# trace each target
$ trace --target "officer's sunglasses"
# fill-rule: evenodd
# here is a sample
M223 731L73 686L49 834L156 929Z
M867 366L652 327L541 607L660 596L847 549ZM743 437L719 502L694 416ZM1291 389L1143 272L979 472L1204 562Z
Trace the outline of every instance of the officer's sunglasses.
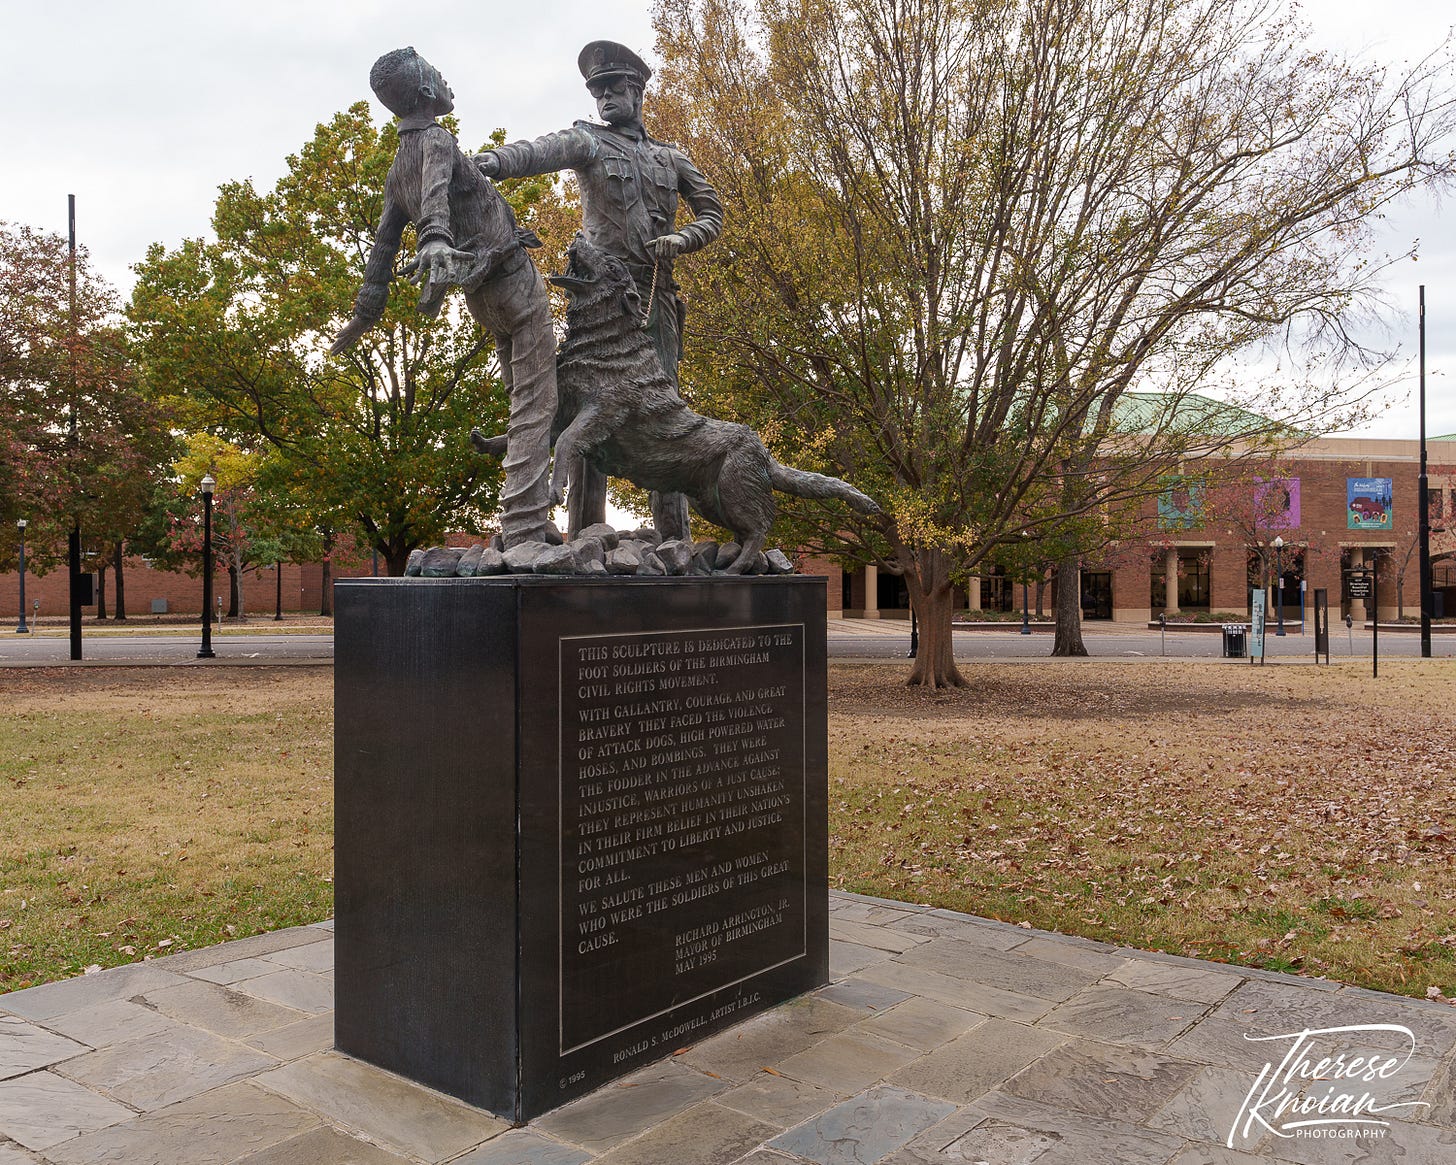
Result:
M608 92L618 95L624 95L631 87L631 80L625 76L618 76L613 78L597 81L588 86L589 91L594 98L599 98Z

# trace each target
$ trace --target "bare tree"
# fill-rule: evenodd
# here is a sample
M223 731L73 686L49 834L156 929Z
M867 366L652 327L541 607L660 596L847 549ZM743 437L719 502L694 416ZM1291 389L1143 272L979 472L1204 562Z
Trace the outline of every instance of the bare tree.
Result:
M685 391L761 426L783 453L813 454L886 504L882 521L798 507L796 533L904 576L923 634L910 683L962 684L951 653L952 585L999 545L1026 532L1051 538L1148 490L1160 465L1208 451L1187 404L1233 353L1300 334L1347 346L1346 319L1372 292L1372 267L1361 255L1369 221L1403 191L1450 180L1451 74L1444 52L1398 77L1313 51L1300 24L1255 0L658 0L661 71L654 132L683 142L726 199L728 232L685 276L696 317ZM1238 401L1274 425L1308 425L1341 401L1344 387L1308 376ZM1123 400L1150 387L1159 391L1158 415L1131 426Z

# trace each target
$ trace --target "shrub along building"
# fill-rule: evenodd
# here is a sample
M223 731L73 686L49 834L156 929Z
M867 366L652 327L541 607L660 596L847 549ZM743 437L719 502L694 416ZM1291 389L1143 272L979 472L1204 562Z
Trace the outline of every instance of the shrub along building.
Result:
M1144 624L1163 614L1178 620L1229 614L1248 617L1253 588L1267 588L1270 615L1281 591L1286 622L1300 620L1316 589L1326 590L1332 617L1372 618L1372 602L1349 598L1343 571L1379 562L1378 618L1387 621L1419 614L1418 483L1420 452L1418 441L1351 438L1316 439L1262 465L1250 462L1234 480L1217 478L1211 467L1191 461L1163 480L1161 492L1144 504L1138 525L1116 544L1085 559L1079 582L1083 619ZM1456 616L1456 434L1427 440L1435 617ZM849 571L817 559L808 569L829 575L830 605L846 618L910 617L903 581L869 566ZM957 601L970 612L1019 612L1023 599L1021 583L994 567L970 579ZM1033 608L1052 609L1053 578L1038 602L1034 582L1026 595Z

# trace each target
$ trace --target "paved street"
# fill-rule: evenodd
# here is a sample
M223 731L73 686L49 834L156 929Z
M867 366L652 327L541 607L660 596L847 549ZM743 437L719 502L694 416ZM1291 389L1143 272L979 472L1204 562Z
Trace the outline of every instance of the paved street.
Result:
M1129 625L1103 625L1084 627L1084 640L1092 658L1129 660L1156 657L1220 659L1223 639L1218 631L1169 631L1166 635ZM260 628L258 632L230 630L213 634L214 663L322 663L334 658L331 634L271 634ZM209 664L197 658L201 631L191 634L83 635L83 660L102 664ZM906 658L910 642L910 625L902 619L831 619L827 627L830 658ZM990 629L961 629L954 634L957 660L1048 659L1053 638L1047 629L1022 636L1016 623ZM48 627L43 634L0 634L0 666L66 664L69 660L69 639ZM1331 633L1332 662L1354 657L1370 660L1373 635L1367 630L1348 631L1341 625ZM1313 636L1293 632L1280 639L1271 633L1267 638L1269 658L1294 662L1313 662ZM1379 643L1381 659L1419 657L1419 634L1382 630ZM1433 655L1438 658L1456 658L1456 634L1433 635Z
M213 636L214 661L197 660L201 632L183 637L175 634L126 636L83 635L83 661L105 664L179 664L327 662L333 659L333 636L329 635L226 634ZM0 640L0 666L69 664L69 638L56 634L26 635L12 634Z

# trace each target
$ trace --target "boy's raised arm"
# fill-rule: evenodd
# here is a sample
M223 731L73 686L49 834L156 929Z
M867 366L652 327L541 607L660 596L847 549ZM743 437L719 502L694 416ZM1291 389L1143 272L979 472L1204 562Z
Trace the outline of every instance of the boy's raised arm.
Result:
M385 206L366 267L364 283L357 294L352 318L339 332L330 348L330 355L338 355L347 350L382 317L387 301L394 260L400 248L403 231L409 220L407 212L386 196Z

